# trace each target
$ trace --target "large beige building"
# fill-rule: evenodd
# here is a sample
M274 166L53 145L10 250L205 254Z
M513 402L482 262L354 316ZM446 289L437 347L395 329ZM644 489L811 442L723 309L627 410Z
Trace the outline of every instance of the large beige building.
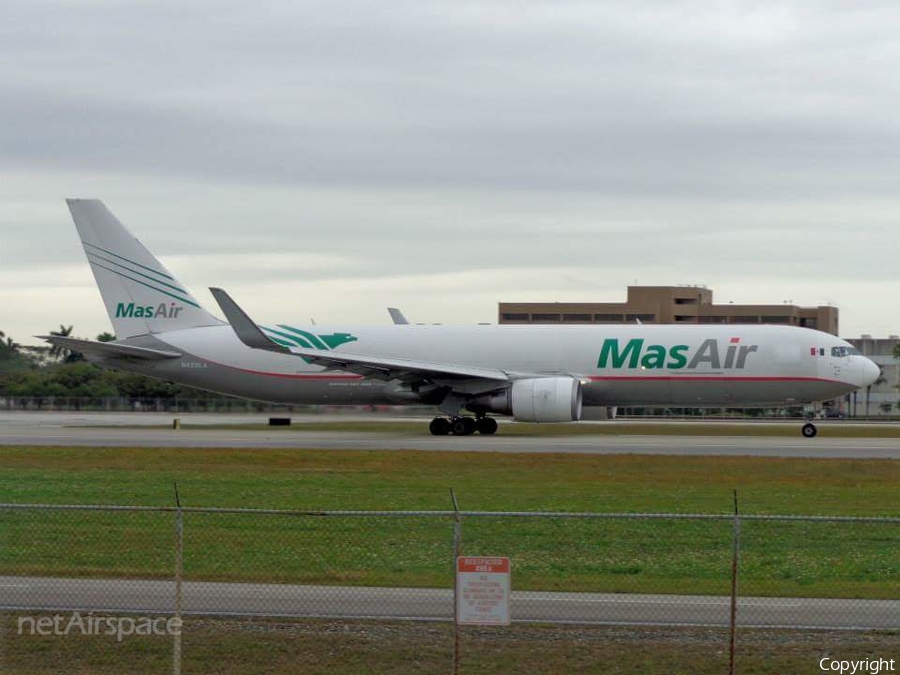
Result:
M712 290L699 286L628 286L626 302L622 303L520 303L500 302L499 307L499 323L506 324L526 323L617 324L636 322L666 324L680 323L701 324L783 324L811 328L838 335L838 308L829 306L801 307L791 304L762 304L758 305L714 304Z

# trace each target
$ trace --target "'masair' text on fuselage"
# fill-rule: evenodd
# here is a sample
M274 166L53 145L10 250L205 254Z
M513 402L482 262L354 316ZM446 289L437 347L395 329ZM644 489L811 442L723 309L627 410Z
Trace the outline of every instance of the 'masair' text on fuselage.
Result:
M613 338L604 340L598 361L597 368L667 369L671 370L688 369L695 369L704 364L711 369L744 369L748 355L758 350L758 345L740 345L740 338L731 338L723 356L717 339L706 339L693 354L690 345L675 345L667 347L662 345L644 345L645 340L641 338L631 339L620 349L620 340Z
M157 306L148 305L144 306L136 305L133 303L117 303L115 315L116 318L176 318L183 307L172 303L168 305L161 303Z

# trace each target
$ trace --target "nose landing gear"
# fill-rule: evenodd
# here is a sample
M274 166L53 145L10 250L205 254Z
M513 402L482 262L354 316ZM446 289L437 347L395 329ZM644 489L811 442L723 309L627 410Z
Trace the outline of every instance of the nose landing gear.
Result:
M496 433L498 425L495 419L484 416L480 416L476 418L465 416L455 416L451 418L439 417L434 418L429 425L429 429L432 435L440 436L449 434L461 436L470 435L477 432L483 435L491 435Z

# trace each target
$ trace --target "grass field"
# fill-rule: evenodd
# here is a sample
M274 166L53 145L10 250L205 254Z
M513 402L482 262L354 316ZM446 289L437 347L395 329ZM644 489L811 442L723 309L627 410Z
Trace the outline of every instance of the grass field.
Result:
M0 452L0 490L8 502L69 504L174 505L173 481L177 481L183 505L318 510L393 509L450 509L449 488L454 487L463 510L728 513L736 487L744 514L900 515L896 494L900 461L707 457L540 455L424 452L218 449L54 448L9 447ZM190 514L185 519L185 568L188 578L363 585L450 586L452 526L449 518L339 518ZM513 556L517 589L685 593L726 593L729 586L731 522L471 518L463 523L463 552ZM744 522L741 590L746 594L900 598L900 525L868 524ZM0 511L0 573L167 578L172 574L172 514Z
M182 673L228 675L250 672L265 675L293 673L326 674L389 673L393 675L452 672L453 632L449 624L330 621L239 621L188 618L184 628ZM521 673L525 675L548 675L563 672L662 675L716 675L728 671L727 631L706 629L650 628L515 626L509 628L467 629L462 632L460 673ZM17 635L15 617L0 617L0 670L47 675L59 673L61 663L71 675L171 672L172 643L169 637L131 637L118 644L112 636L39 637ZM736 655L737 672L743 675L821 673L818 663L826 655L839 655L840 659L897 658L898 634L741 630Z

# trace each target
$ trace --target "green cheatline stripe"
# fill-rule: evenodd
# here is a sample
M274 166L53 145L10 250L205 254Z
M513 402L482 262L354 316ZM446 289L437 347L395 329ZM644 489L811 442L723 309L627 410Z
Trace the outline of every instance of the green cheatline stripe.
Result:
M126 258L118 254L98 246L91 244L87 242L83 242L84 245L97 249L115 257L147 270L165 278L175 281L174 278L166 274Z
M111 272L119 276L134 282L151 289L200 309L200 305L190 300L173 294L158 288L139 280L124 274L114 269L103 266L96 262L92 262L91 264Z
M127 271L136 274L153 282L172 289L182 293L187 294L187 291L177 286L163 282L153 277L151 277L135 270L133 270L113 260L110 260L92 252L87 252L89 261L91 261L91 256L98 258L114 265L121 267Z
M312 349L316 348L307 341L299 337L287 334L283 332L275 330L269 327L264 326L260 326L260 328L267 332L281 337L291 341L287 346L299 346Z
M317 335L283 324L279 324L279 327L283 329L297 334L302 336L311 342L315 348L326 350L330 348L319 339Z

